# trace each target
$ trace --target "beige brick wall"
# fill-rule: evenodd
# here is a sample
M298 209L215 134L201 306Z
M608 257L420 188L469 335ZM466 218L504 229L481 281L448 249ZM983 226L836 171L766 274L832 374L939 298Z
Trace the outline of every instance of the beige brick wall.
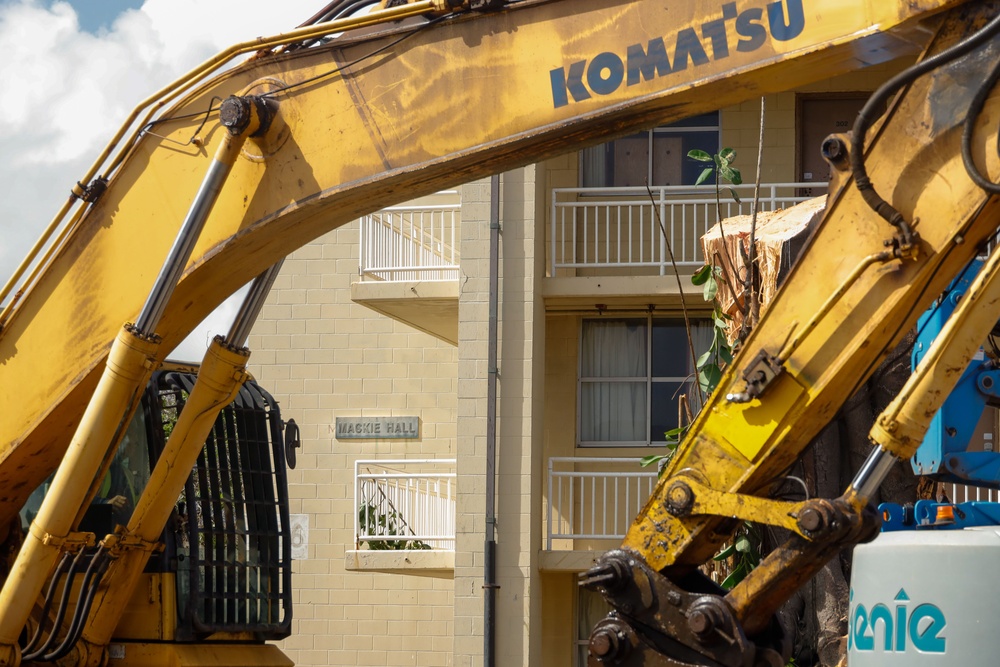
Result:
M284 419L294 418L301 428L302 443L296 469L288 472L292 513L310 515L308 559L293 562L293 635L280 645L298 665L446 666L452 664L453 610L453 582L449 575L426 576L345 571L345 550L354 548L354 461L363 458L452 458L456 452L457 349L350 301L350 282L358 277L358 223L352 223L295 252L286 262L251 338L251 370L280 402ZM334 425L336 416L397 416L416 415L422 420L420 440L335 440Z
M554 573L548 572L542 574L542 630L543 644L541 665L545 667L575 667L574 656L576 649L576 641L579 630L576 615L577 597L578 593L576 575L572 573Z
M461 265L457 348L350 302L350 283L357 275L358 225L349 225L296 252L287 262L251 339L253 371L281 402L285 417L301 425L303 444L297 469L289 474L293 513L310 514L309 558L295 563L295 634L281 646L301 665L451 665L467 667L483 665L483 558L485 487L489 234L489 179L462 187ZM577 186L578 156L575 152L504 176L501 255L500 365L497 485L498 551L497 665L571 666L574 652L576 591L572 575L538 572L538 552L542 550L545 468L549 456L642 456L649 449L575 448L577 360L581 314L545 314L539 288L546 273L547 223L551 202L551 188ZM353 463L360 458L457 458L457 534L454 577L349 572L344 569L345 550L353 547ZM763 181L788 181L794 178L796 95L787 93L769 96ZM342 441L332 436L336 416L415 415L421 416L422 438L417 441ZM757 151L758 99L722 111L722 145L736 148L746 180L752 181ZM809 88L810 92L871 89L899 66L889 65Z
M796 99L799 94L843 92L873 91L883 82L910 63L912 59L901 59L804 87L796 92L785 92L766 96L764 146L761 182L792 182L796 180L795 166L798 152L797 113ZM760 127L760 98L721 110L721 146L735 149L737 153L736 166L741 169L744 182L753 184L756 172Z
M540 544L541 422L532 416L540 414L544 329L539 287L543 271L543 238L537 225L531 224L544 200L534 166L503 175L500 291L498 455L497 460L497 591L496 665L540 665L541 634L541 600L539 575L535 561ZM458 515L455 578L455 665L472 667L483 664L483 550L485 532L487 348L489 281L489 213L490 187L488 179L463 186L462 271L459 324Z

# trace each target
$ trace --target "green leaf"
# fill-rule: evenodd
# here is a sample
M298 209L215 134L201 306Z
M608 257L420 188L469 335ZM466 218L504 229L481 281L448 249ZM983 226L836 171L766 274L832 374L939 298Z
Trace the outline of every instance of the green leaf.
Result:
M736 541L734 546L735 546L736 551L743 553L748 553L750 550L750 543L749 539L745 536L740 536Z
M735 569L720 585L725 589L730 590L738 584L745 576L739 569Z
M705 301L710 301L714 300L718 292L718 282L714 279L705 282L703 293L703 297Z
M699 370L698 375L699 386L705 391L709 393L713 391L722 377L722 371L716 364L710 364Z
M710 348L710 349L703 353L696 361L696 368L700 368L704 366L713 356L714 350Z
M692 276L691 281L694 285L701 285L705 283L712 274L713 267L707 264L703 266Z
M714 561L722 561L727 559L731 557L735 552L735 545L730 545L712 557Z
M722 168L725 166L722 160L718 154L716 154L712 156L712 158L717 167Z
M667 439L678 438L683 435L687 428L686 426L682 426L666 431L664 435Z
M640 467L647 467L658 463L662 459L666 457L660 453L655 455L651 455L641 458L640 463Z
M688 151L687 156L690 158L703 162L708 162L712 161L711 155L706 152L702 150L696 149Z
M726 366L731 365L733 361L733 354L731 349L727 346L720 347L719 352L719 356Z
M729 191L732 197L737 204L741 203L741 200L739 196L736 191L732 188L727 188Z
M728 163L734 162L736 155L736 150L727 147L722 149L719 153L720 158L721 158Z
M729 167L729 169L732 173L732 175L728 180L734 185L741 185L743 181L742 180L742 176L740 170L734 167Z
M699 185L706 181L712 174L714 170L710 167L703 170L696 181L695 186Z

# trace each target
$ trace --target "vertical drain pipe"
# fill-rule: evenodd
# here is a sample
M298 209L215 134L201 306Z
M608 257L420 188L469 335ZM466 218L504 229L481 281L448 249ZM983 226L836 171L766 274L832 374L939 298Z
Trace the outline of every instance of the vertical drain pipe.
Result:
M500 215L500 175L492 175L491 180L489 310L488 339L488 370L486 444L486 510L484 574L484 667L495 667L496 594L500 587L496 580L496 543L495 538L496 516L496 433L498 366L498 290Z

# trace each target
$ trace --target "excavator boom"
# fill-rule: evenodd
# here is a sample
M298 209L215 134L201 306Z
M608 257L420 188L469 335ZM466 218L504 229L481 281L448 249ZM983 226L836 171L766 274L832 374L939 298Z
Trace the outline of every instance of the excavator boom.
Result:
M224 57L258 49L250 59L209 77L226 58L215 59L141 108L86 178L54 224L60 236L0 316L0 526L9 524L30 493L58 466L90 400L122 324L139 318L192 201L198 202L219 147L242 130L231 127L218 101L236 98L269 118L257 133L244 133L171 295L154 318L162 349L171 349L230 294L312 239L373 210L631 132L929 49L931 55L967 38L996 13L992 4L951 0L690 0L668 4L651 0L524 0L508 3L431 0L398 5L367 16L245 44ZM693 426L656 492L626 538L623 560L595 575L613 603L642 576L657 590L678 593L684 615L715 619L716 607L690 611L698 596L683 587L692 571L724 542L735 497L764 494L924 308L997 226L995 206L962 166L961 125L998 55L987 38L971 54L944 64L918 80L903 84L886 120L861 137L861 150L841 138L826 149L838 170L825 216L781 298L771 307ZM740 588L728 602L748 638L766 633L772 609L785 590ZM672 641L647 641L629 664L680 664L704 649L672 620L662 630L696 644L671 653ZM903 221L883 214L856 185L852 159L860 159ZM985 168L996 167L997 157L982 151L996 136L989 107L975 117L973 151ZM617 631L607 630L592 646L611 660ZM763 505L766 520L784 526L786 506ZM806 543L816 529L790 521ZM752 643L736 641L723 651L748 653ZM3 637L8 610L0 609L0 644ZM802 550L797 543L787 552L791 563ZM665 602L642 612L656 617Z

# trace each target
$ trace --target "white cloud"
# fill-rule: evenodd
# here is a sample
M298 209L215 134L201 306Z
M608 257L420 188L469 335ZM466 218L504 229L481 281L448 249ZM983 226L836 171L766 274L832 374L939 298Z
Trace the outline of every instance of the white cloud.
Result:
M0 5L0 44L4 44L4 56L0 61L0 88L3 92L4 120L0 125L0 239L0 283L5 282L94 159L138 102L232 43L291 30L314 13L323 0L283 0L279 3L262 1L147 0L140 9L124 11L106 32L96 35L81 30L73 7L62 1L48 7L40 0L16 0ZM196 355L185 348L186 358L200 358L206 333L196 331L185 345L201 346ZM229 322L219 323L221 312L215 315L214 333L224 333Z

